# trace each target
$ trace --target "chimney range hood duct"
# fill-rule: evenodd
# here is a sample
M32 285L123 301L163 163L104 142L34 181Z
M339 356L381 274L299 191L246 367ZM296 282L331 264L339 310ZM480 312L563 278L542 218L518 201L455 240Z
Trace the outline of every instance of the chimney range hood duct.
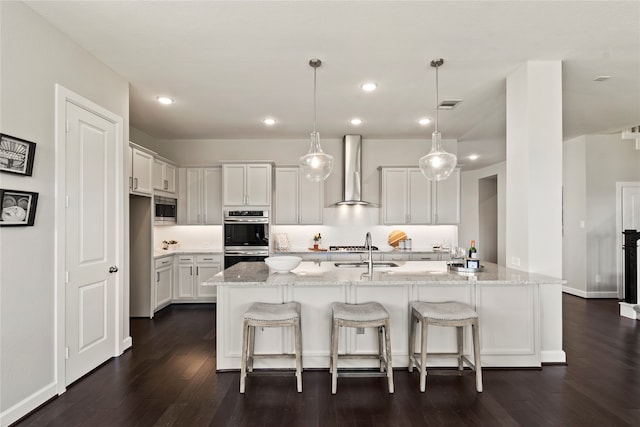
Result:
M334 204L333 206L354 205L377 207L374 203L366 202L361 199L362 183L361 165L362 149L362 135L345 135L343 138L344 169L343 182L343 200Z

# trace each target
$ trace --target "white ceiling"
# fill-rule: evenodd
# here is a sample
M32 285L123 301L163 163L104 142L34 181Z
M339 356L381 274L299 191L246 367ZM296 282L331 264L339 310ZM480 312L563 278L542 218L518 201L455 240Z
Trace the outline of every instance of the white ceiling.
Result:
M26 1L29 6L130 82L130 124L159 139L307 139L313 127L313 71L307 61L319 57L324 63L318 70L317 128L323 138L338 138L347 133L360 133L366 139L429 139L434 126L422 127L416 123L421 116L435 116L435 73L429 62L442 56L446 62L440 69L440 99L464 99L453 111L440 111L439 127L445 139L458 138L460 160L468 170L505 159L505 78L528 60L563 60L564 139L591 133L608 133L640 124L640 1L338 1L173 1ZM378 82L379 90L365 94L358 86L369 80ZM154 97L164 94L177 100L172 106L159 106ZM266 116L277 118L277 125L268 128L261 123ZM476 163L464 159L472 152L482 155ZM348 122L354 116L364 120L357 128ZM611 75L610 81L593 82L598 75Z

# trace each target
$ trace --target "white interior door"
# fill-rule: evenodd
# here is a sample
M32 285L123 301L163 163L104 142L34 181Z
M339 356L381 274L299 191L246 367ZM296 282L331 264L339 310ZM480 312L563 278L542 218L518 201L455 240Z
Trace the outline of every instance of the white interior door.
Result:
M70 384L114 355L116 338L115 324L117 271L116 260L116 221L117 215L116 190L116 128L115 124L70 102L66 102L66 112L68 131L66 135L66 192L67 198L66 221L66 314L65 325L67 353L65 383Z
M624 249L623 251L624 239L622 233L626 229L640 230L640 182L631 182L627 183L617 183L617 197L618 201L617 206L617 245L618 285L617 283L619 297L623 299L624 281Z

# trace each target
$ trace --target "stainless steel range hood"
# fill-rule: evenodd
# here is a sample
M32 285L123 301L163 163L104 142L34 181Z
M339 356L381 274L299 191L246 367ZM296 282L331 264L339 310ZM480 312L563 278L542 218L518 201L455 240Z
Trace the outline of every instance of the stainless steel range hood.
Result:
M365 201L361 199L362 183L361 167L362 145L362 135L345 135L343 138L344 167L343 184L343 197L342 201L336 203L332 206L353 205L359 205L364 206L377 207L376 204Z

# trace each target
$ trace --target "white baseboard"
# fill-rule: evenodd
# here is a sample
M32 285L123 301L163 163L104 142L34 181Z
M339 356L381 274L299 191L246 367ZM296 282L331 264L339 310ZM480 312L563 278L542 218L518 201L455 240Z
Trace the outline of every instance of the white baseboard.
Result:
M543 350L541 353L541 363L545 364L546 363L566 363L566 355L565 351L561 350L546 350L548 351Z
M5 427L15 422L29 413L53 397L57 396L56 389L56 383L51 383L6 410L0 414L0 426Z
M562 290L564 294L565 293L587 299L590 298L600 298L619 299L618 291L585 291L565 286L563 286Z
M632 304L624 302L619 302L620 308L620 316L625 317L636 320L640 319L640 313L638 313L634 307L638 306L638 304Z
M121 345L120 354L121 354L126 350L131 347L132 347L132 338L133 337L129 336L122 341Z

